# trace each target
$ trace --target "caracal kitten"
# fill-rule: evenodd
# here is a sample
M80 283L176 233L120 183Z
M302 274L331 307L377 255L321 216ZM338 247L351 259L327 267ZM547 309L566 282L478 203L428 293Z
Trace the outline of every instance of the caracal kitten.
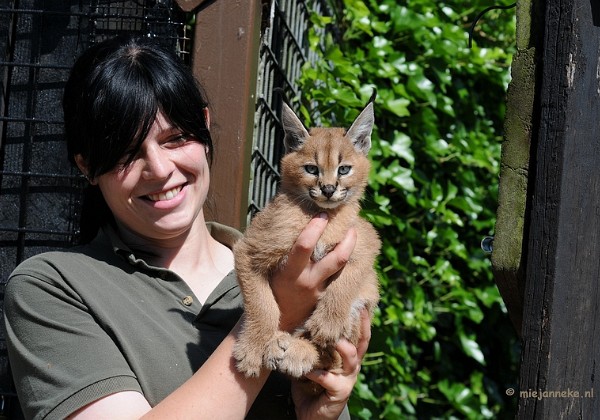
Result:
M341 128L313 128L309 133L288 105L283 105L282 116L286 153L281 162L281 183L279 192L265 208L254 217L243 238L234 245L235 269L243 295L244 307L243 324L233 351L238 370L249 377L258 375L262 367L283 372L298 379L315 368L341 370L341 358L334 349L337 341L343 337L356 345L360 334L360 310L366 308L371 312L379 301L378 279L373 266L381 244L375 229L366 221L359 217L360 202L367 184L370 165L367 155L371 145L371 134L374 121L373 106L371 101L347 131ZM332 278L311 316L292 334L279 330L280 312L269 283L272 273L286 263L286 258L302 230L315 215L322 212L328 213L328 224L312 255L314 261L320 260L341 241L351 226L357 230L357 242L351 257L343 269Z

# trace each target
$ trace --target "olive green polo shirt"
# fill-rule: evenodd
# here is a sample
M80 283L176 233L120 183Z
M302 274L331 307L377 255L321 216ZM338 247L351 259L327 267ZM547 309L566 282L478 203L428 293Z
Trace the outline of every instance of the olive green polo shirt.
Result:
M124 245L111 227L106 226L92 243L68 250L41 254L26 260L10 275L5 294L5 323L9 358L20 402L27 418L59 419L100 398L121 391L139 391L154 406L186 381L204 362L236 323L242 312L242 299L234 272L227 274L202 306L184 281L170 270L150 266L138 255ZM263 419L294 418L293 407L289 393L289 382L278 374L272 374L248 416ZM209 224L212 236L230 248L241 233L219 224Z

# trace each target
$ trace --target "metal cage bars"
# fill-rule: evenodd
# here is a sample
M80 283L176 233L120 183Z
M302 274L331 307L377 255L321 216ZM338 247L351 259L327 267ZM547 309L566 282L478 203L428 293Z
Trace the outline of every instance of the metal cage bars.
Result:
M271 2L269 13L269 24L262 37L260 53L259 76L257 87L257 102L256 106L254 140L252 156L252 176L250 182L250 199L248 211L248 221L257 212L264 207L276 192L279 181L279 161L283 154L283 133L280 121L281 104L283 99L278 90L282 91L286 98L295 98L300 94L297 82L301 74L302 66L307 62L314 62L316 55L308 46L307 29L310 25L310 13L315 12L331 16L331 11L326 1L320 0L307 1L283 0Z

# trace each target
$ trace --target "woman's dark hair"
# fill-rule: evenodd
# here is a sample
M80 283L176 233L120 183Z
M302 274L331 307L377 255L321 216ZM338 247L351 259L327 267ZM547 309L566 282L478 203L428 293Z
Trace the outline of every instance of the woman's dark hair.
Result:
M66 85L63 100L65 128L69 158L73 161L76 155L81 155L87 167L86 176L91 179L108 172L122 164L131 162L139 150L155 119L158 111L162 112L166 120L186 134L208 147L209 163L213 154L213 146L204 111L208 105L205 95L188 66L181 61L177 55L150 38L127 36L121 36L98 43L84 52L75 63ZM110 213L97 187L90 187L86 193L81 223L81 242L87 242L95 236L99 226Z

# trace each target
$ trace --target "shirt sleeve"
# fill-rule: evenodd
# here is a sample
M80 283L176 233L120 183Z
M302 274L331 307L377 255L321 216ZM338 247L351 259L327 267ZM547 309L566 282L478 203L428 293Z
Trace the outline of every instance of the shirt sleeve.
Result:
M47 266L42 270L34 270L30 273L21 272L12 276L6 286L4 302L4 318L9 359L19 399L26 418L64 418L76 410L102 397L121 391L142 391L138 381L116 344L97 322L74 290L61 281L60 273Z

